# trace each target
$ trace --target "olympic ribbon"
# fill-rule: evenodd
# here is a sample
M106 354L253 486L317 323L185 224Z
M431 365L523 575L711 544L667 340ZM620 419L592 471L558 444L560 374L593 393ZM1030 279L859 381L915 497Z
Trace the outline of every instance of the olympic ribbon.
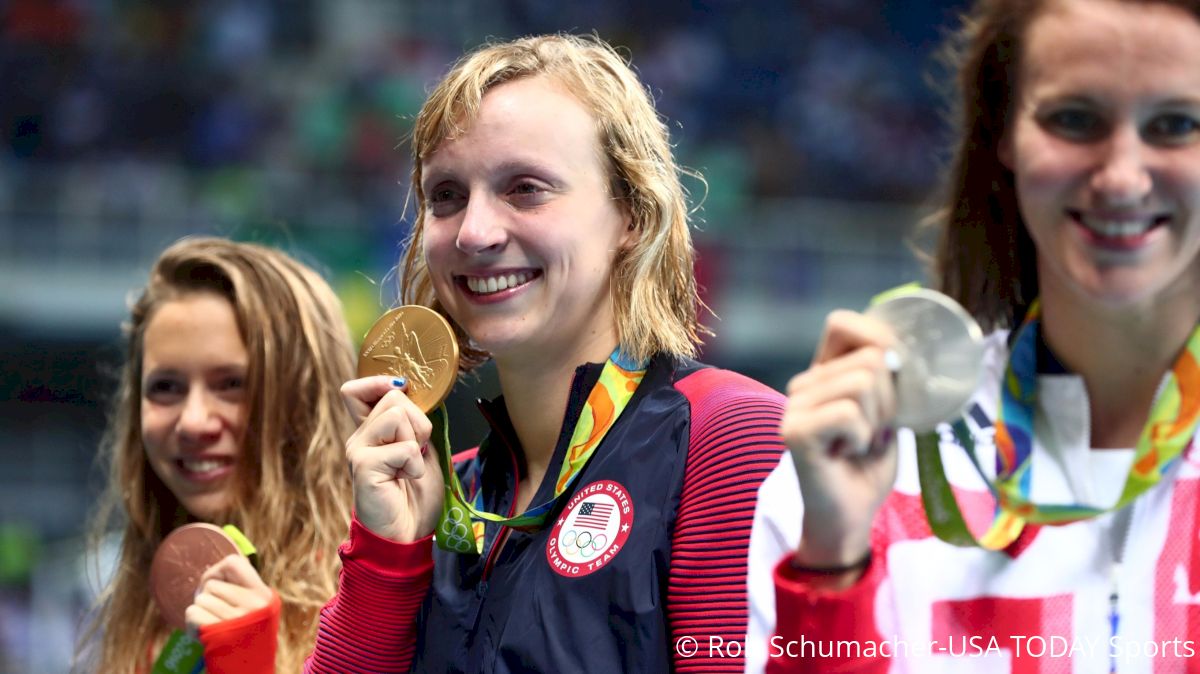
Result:
M202 674L206 671L203 659L203 646L198 639L182 630L177 629L172 631L152 667L151 674ZM243 555L250 558L258 552L252 542L235 525L226 525L221 528L233 541Z
M1200 421L1200 325L1193 331L1155 400L1136 447L1134 460L1117 503L1108 509L1073 503L1036 505L1030 498L1034 419L1037 400L1037 375L1036 358L1041 314L1039 301L1034 301L1017 332L1001 386L1001 403L995 424L996 480L988 481L978 461L972 436L961 418L949 428L987 483L998 503L995 517L985 534L978 540L968 529L943 470L937 432L920 434L917 439L919 476L925 509L933 532L944 541L963 547L979 546L993 551L1005 548L1019 536L1026 523L1054 525L1070 524L1123 507L1156 484L1186 449Z
M617 348L607 360L597 382L589 394L574 428L564 461L555 484L554 497L514 517L506 517L484 510L482 500L482 491L477 478L474 502L465 496L461 481L454 470L449 449L448 415L443 404L429 414L433 426L431 439L440 457L445 489L445 497L435 536L438 546L450 552L483 554L483 522L492 522L518 529L531 530L542 526L560 496L570 488L616 420L624 410L645 375L646 364L631 360Z

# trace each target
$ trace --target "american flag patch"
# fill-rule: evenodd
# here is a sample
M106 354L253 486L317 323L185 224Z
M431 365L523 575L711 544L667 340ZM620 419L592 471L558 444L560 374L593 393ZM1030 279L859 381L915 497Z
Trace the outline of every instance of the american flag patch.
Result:
M610 503L584 502L577 513L574 521L575 525L585 529L605 530L613 512L613 505Z

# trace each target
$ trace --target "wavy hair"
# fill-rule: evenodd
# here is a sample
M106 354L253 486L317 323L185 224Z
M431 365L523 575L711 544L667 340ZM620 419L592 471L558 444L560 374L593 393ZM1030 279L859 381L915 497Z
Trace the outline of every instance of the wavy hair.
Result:
M630 216L637 236L635 243L615 259L610 288L619 344L632 357L644 360L657 353L693 356L702 334L712 334L700 324L697 314L700 306L694 275L694 252L689 229L689 213L680 170L673 157L666 125L655 109L651 96L625 59L599 37L556 34L536 36L483 46L461 58L433 90L416 118L412 141L413 166L411 188L416 204L416 219L400 264L403 302L428 306L446 315L435 295L423 251L426 202L421 183L424 162L447 140L462 134L477 117L484 94L500 84L527 77L544 76L565 87L591 113L596 122L599 146L609 166L611 193ZM490 356L475 346L459 326L454 325L463 356L459 367L466 373Z
M166 634L146 583L153 554L166 533L192 518L149 466L143 446L140 418L143 343L146 327L161 306L194 293L214 293L230 301L249 356L246 397L248 421L237 468L238 484L225 522L237 525L258 547L261 578L280 595L283 603L276 670L298 672L314 641L319 610L336 591L339 563L336 549L348 532L351 492L342 443L354 429L338 393L341 384L354 376L354 353L340 303L328 284L314 271L281 252L258 245L213 238L187 238L165 249L153 267L147 286L133 305L125 329L127 352L102 449L109 476L107 491L90 530L93 551L115 523L122 532L118 560L111 580L102 592L80 647L82 666L92 672L148 672L147 657Z

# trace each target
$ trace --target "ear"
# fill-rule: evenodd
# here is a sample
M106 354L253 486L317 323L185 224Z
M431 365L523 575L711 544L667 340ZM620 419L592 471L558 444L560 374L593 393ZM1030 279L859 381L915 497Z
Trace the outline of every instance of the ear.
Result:
M1000 137L996 151L997 157L1002 165L1010 171L1014 171L1014 153L1012 137L1012 132L1010 128L1006 128Z
M640 241L641 233L635 225L631 214L626 209L622 209L622 225L623 229L618 244L618 250L623 251L628 251L634 247Z

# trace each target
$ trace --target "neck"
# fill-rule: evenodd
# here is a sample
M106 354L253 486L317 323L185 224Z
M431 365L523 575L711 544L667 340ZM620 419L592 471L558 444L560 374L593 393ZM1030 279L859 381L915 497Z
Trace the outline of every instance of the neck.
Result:
M1046 343L1064 365L1083 378L1088 397L1092 430L1091 445L1096 448L1126 448L1135 446L1146 422L1158 387L1165 373L1171 369L1200 319L1200 304L1189 298L1185 305L1178 302L1162 302L1152 305L1112 310L1085 304L1077 299L1049 294L1042 297L1042 331Z
M527 468L526 479L535 488L539 485L550 463L562 426L576 368L586 363L603 363L617 346L615 337L569 354L545 355L536 359L497 359L497 370L508 415L522 448Z

